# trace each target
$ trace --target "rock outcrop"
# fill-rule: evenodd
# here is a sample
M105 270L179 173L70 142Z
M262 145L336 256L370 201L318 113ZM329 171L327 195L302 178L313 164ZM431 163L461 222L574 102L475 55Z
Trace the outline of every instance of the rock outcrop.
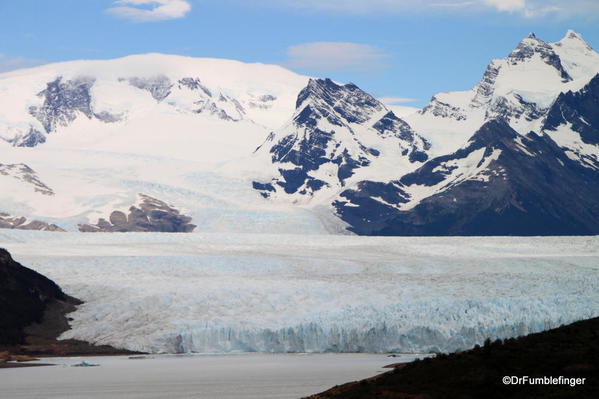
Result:
M31 230L47 231L58 232L62 232L66 231L54 224L50 224L46 222L35 220L31 221L24 217L17 217L10 215L6 213L0 212L0 229L8 229Z
M130 206L128 215L121 211L116 210L112 212L108 220L102 218L94 225L87 224L79 225L80 232L154 232L187 233L192 232L196 226L190 223L193 218L181 214L178 210L159 200L146 195L140 194L140 203L136 206Z

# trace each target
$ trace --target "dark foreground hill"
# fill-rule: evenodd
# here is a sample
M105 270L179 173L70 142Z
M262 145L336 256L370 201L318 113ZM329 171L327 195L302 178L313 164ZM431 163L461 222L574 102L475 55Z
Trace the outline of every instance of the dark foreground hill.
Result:
M55 283L42 275L15 262L6 250L0 248L0 345L12 345L25 343L25 327L42 321L44 313L50 304L59 302L78 303L72 298L67 297Z
M385 399L517 399L536 399L599 398L599 317L545 332L503 341L488 342L483 346L467 351L418 361L397 367L392 371L370 379L335 387L328 391L311 397L308 399L368 399L372 398ZM503 384L504 376L530 377L558 377L585 379L583 386L557 385Z
M85 342L73 340L57 341L58 336L69 329L67 314L75 310L76 306L82 303L77 299L66 295L57 284L44 276L14 261L8 251L0 248L0 356L0 365L10 355L54 355L58 356L88 354L105 354L130 353L107 346L94 346Z

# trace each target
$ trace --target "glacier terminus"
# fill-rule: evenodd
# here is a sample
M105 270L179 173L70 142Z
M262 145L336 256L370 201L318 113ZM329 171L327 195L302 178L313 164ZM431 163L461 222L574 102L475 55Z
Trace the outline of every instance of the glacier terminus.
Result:
M366 237L310 235L210 233L182 234L147 233L107 234L57 233L13 230L0 232L0 244L11 248L15 258L54 280L67 292L85 302L71 315L71 328L62 337L153 353L310 352L430 353L463 350L490 339L525 335L599 315L599 240L595 237L553 238L465 237Z

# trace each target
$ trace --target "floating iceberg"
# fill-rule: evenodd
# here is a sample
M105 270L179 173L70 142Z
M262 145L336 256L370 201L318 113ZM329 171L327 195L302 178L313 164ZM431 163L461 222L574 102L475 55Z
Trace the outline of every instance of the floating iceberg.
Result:
M70 367L96 367L100 366L99 364L95 364L87 363L86 361L82 361L81 363L74 364Z

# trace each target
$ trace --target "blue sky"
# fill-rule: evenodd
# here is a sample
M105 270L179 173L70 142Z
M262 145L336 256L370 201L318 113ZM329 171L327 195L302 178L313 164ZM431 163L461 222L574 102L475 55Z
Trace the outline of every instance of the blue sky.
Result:
M591 46L599 48L599 1L593 0L243 0L0 0L0 71L44 63L78 59L105 59L140 53L155 52L281 64L301 73L352 82L378 97L395 97L415 100L405 105L423 106L435 92L467 89L477 83L490 59L504 57L532 30L545 41L558 41L569 28L580 32Z

